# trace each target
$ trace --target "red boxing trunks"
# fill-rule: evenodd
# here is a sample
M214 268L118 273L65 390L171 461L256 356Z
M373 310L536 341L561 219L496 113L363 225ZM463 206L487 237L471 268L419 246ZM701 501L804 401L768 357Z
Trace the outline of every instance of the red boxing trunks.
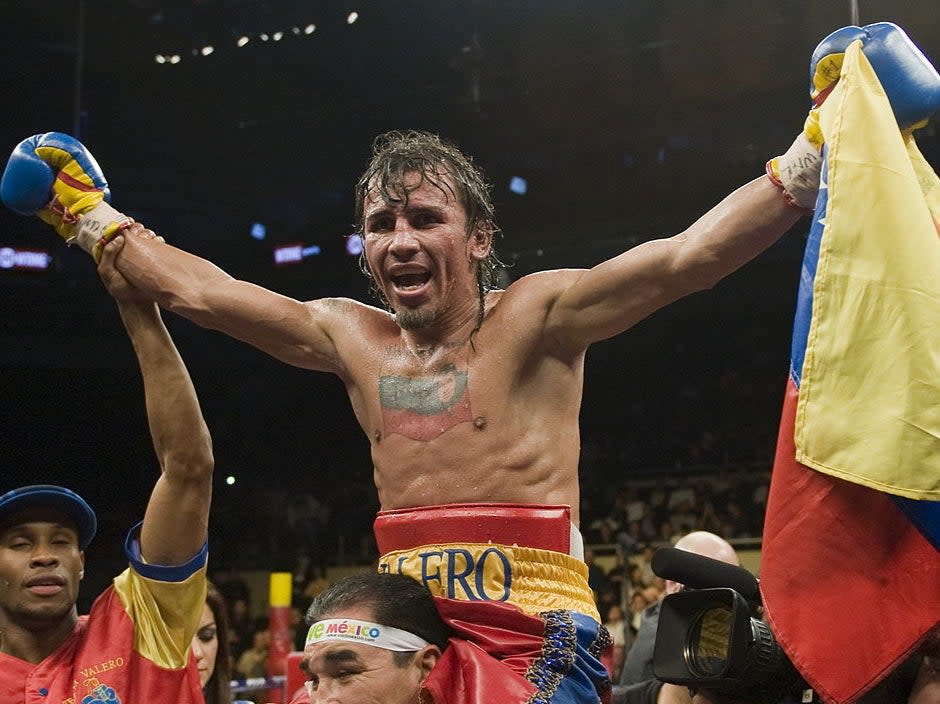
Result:
M607 671L597 658L612 642L601 624L587 579L587 565L570 556L571 524L569 507L483 503L382 511L375 520L375 534L380 552L379 571L403 573L425 584L436 598L439 612L454 634L440 661L425 681L424 692L437 704L481 704L499 701L505 704L583 704L608 701L610 688Z

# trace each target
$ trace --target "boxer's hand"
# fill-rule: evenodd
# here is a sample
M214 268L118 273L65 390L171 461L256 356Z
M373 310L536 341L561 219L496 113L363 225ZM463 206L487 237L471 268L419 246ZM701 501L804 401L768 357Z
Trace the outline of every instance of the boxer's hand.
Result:
M930 116L940 108L940 75L900 27L887 21L861 27L849 26L838 30L823 39L813 52L810 67L810 96L814 103L805 122L803 131L785 154L768 161L767 172L771 179L782 188L788 203L809 210L814 207L818 190L822 148L824 139L819 127L818 110L839 80L846 49L856 40L862 41L862 50L874 69L891 104L901 129L912 129L923 125Z
M69 243L75 242L98 260L102 246L132 221L108 205L110 191L102 172L94 158L78 140L62 133L50 132L35 135L24 140L14 148L0 182L0 196L6 205L20 214L38 216L53 227Z
M120 303L152 304L151 299L145 295L125 278L116 267L116 260L124 246L124 237L129 236L135 236L144 239L153 239L163 242L163 238L158 236L152 231L137 223L128 226L123 232L119 232L113 239L104 243L101 248L101 253L97 268L100 277L110 295Z
M814 208L818 192L822 160L821 153L824 139L819 126L818 109L829 95L839 79L845 51L852 42L859 39L864 42L867 36L862 28L851 26L840 29L823 39L813 52L810 64L810 95L813 105L804 123L804 129L785 154L767 161L767 173L773 182L782 188L786 201L791 205L810 211Z

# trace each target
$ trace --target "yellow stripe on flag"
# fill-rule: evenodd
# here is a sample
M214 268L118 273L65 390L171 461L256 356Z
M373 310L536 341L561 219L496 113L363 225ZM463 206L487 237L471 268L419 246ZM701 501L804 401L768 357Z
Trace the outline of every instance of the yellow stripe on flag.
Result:
M795 428L796 460L819 471L875 489L910 498L940 500L940 221L940 180L921 155L911 135L900 133L889 103L859 41L847 49L839 83L820 109L821 128L828 144L828 204L813 293L813 312L802 373Z

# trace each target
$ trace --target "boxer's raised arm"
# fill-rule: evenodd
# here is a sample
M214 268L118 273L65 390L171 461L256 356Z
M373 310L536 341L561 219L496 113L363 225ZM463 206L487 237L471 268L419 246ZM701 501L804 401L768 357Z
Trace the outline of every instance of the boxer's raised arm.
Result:
M156 240L137 237L130 230L115 265L131 283L161 305L205 327L215 329L252 344L275 357L296 366L342 373L328 328L333 317L325 313L330 306L302 303L246 282L235 280L210 262ZM103 245L127 229L133 221L109 205L110 191L102 170L89 150L79 141L64 133L50 132L28 137L14 148L0 181L0 195L7 206L21 214L37 216L54 227L60 236L100 259Z
M149 564L172 565L184 564L196 555L206 543L214 464L211 439L188 372L161 318L157 306L130 286L113 266L114 252L119 244L113 242L104 248L99 267L102 280L118 304L120 314L136 354L142 375L149 428L161 471L151 495L140 532L141 556Z
M624 331L656 310L690 293L708 288L767 248L798 220L801 213L784 202L779 189L765 176L736 190L682 233L672 238L649 241L581 273L560 294L546 317L547 337L578 349Z
M123 239L123 249L117 254L116 267L136 287L158 302L160 306L207 328L217 330L254 346L282 361L296 366L341 374L342 367L328 328L333 317L324 301L301 302L248 282L235 279L211 262L156 240L130 235Z
M916 46L892 23L878 23L861 27L846 27L830 34L815 49L810 64L810 96L814 102L802 132L784 154L767 162L767 175L736 190L679 236L648 242L575 277L566 278L546 317L546 339L557 340L574 350L619 333L657 309L686 294L709 287L763 251L795 223L801 213L809 213L816 203L824 137L817 122L820 106L838 82L845 50L852 44L860 41L890 100L901 130L921 124L940 108L940 76Z

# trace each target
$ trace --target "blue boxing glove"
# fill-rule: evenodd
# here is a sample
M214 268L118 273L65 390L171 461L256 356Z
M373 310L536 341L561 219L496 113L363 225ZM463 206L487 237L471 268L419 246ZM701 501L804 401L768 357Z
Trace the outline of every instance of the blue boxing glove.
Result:
M5 204L13 210L23 215L36 215L49 224L69 243L76 243L98 261L102 246L133 221L108 205L110 192L102 171L94 158L79 141L65 134L50 132L32 136L24 140L14 148L0 181L0 196Z
M828 71L833 77L833 85L840 72L845 49L856 37L863 40L863 52L874 70L891 105L901 131L922 127L931 116L940 109L940 74L900 27L890 22L878 22L861 28L847 27L836 31L821 42L813 54L813 65L829 63ZM815 80L821 71L811 72L811 94L815 102L819 93L825 89L825 81L819 86ZM865 36L854 37L859 31ZM843 35L851 40L844 42Z
M819 126L818 110L838 82L846 49L856 40L862 41L862 50L875 71L890 102L902 131L923 126L928 118L940 108L940 75L900 27L887 21L861 27L851 26L839 29L822 40L813 52L810 67L810 96L814 103L804 124L804 129L785 154L770 160L767 164L767 174L783 191L788 203L809 211L814 208L818 190L822 147L825 140Z

